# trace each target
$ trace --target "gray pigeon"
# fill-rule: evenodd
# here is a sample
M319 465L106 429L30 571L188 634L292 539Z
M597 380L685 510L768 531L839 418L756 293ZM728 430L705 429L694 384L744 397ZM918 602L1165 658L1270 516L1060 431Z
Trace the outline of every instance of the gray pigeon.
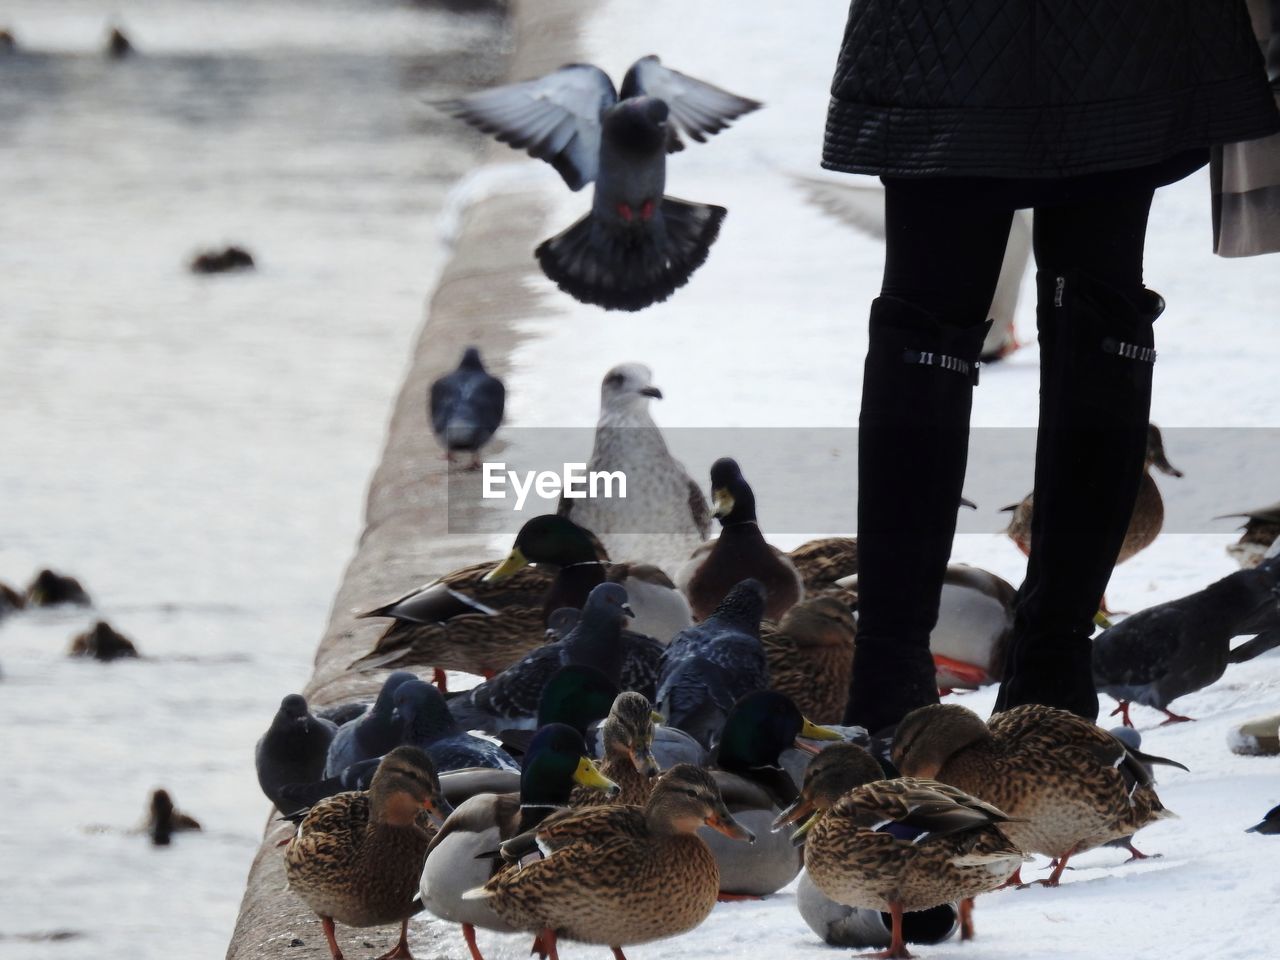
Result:
M569 64L541 78L492 89L439 104L441 108L505 142L551 164L574 192L594 180L596 187L591 212L563 232L539 245L535 253L546 275L577 300L611 309L636 311L667 298L704 262L727 210L722 207L688 202L665 196L666 154L683 148L679 133L699 142L725 128L730 121L762 105L660 65L656 55L637 60L626 73L620 94L604 71L590 64Z
M333 723L312 715L304 696L291 694L284 697L268 729L259 740L255 749L255 764L259 784L265 795L279 809L288 812L292 805L282 797L281 790L286 785L317 780L324 771L326 756L337 729Z
M419 678L411 671L395 671L385 679L376 699L367 711L339 727L329 746L323 772L326 777L335 776L348 767L364 760L380 758L400 743L398 721L393 718L395 691L404 683ZM314 780L319 777L297 778L294 782Z
M1259 823L1247 829L1246 832L1268 835L1273 835L1280 834L1280 804L1268 811L1268 812Z
M1172 700L1210 685L1222 676L1229 663L1245 661L1280 643L1280 557L1274 557L1255 568L1238 571L1193 594L1143 610L1101 633L1093 642L1092 667L1096 689L1121 701L1115 713L1122 715L1125 725L1131 726L1127 706L1132 700L1165 712L1169 723L1192 719L1172 713L1166 708ZM1258 632L1258 637L1233 651L1229 648L1232 637Z
M723 727L730 710L742 696L768 688L768 670L766 657L759 635L765 600L764 588L759 581L747 578L733 587L709 617L677 634L663 654L655 701L665 723L683 730L707 747Z
M479 450L493 436L503 419L505 400L505 388L501 380L489 374L484 367L477 347L468 346L456 370L433 381L429 394L429 414L433 432L446 451L446 457L452 464L455 451L471 452L470 469L479 469Z
M676 570L707 537L710 530L710 510L699 487L680 462L671 455L660 430L648 411L651 400L662 399L662 391L653 384L651 369L640 363L621 363L609 370L602 381L600 412L587 472L621 472L627 479L626 497L562 498L557 513L594 532L610 556L633 562L654 564L665 571Z

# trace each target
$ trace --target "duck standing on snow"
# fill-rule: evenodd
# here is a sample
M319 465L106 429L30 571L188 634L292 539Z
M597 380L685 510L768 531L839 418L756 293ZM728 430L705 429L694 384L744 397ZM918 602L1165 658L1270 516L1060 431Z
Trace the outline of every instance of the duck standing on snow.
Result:
M961 939L972 939L972 897L1003 885L1020 868L1024 855L1001 830L1010 818L992 805L945 784L923 779L885 779L878 763L864 748L853 744L835 744L814 757L807 768L799 800L776 818L775 828L807 818L795 835L795 842L804 844L804 862L810 878L822 893L841 904L891 913L892 923L891 946L881 957L910 958L903 932L903 914L961 900Z
M485 793L472 796L458 806L441 827L431 843L421 881L421 899L426 909L443 920L460 923L473 960L483 960L474 936L476 927L510 933L515 929L500 918L484 900L464 899L463 893L486 882L501 863L488 856L500 843L538 825L551 813L568 805L572 791L580 789L602 797L617 795L618 786L602 774L588 755L580 733L562 724L550 724L540 728L529 745L521 773L519 792L503 794Z
M630 66L619 94L607 74L591 64L570 64L538 79L492 89L439 104L442 109L505 142L551 164L574 192L595 180L592 211L562 233L540 244L535 252L544 273L563 290L584 303L633 312L666 299L704 262L727 210L665 196L666 153L684 149L678 131L699 142L727 127L730 121L762 105L660 65L657 56L645 56Z
M935 704L913 710L898 724L892 748L892 762L905 776L932 779L951 785L996 806L1012 819L1000 827L1020 850L1055 857L1056 868L1041 884L1056 887L1070 857L1111 841L1128 837L1143 827L1171 816L1155 793L1147 764L1158 762L1181 767L1176 762L1138 753L1095 724L1065 710L1039 705L1018 706L996 714L986 723L969 709L953 704Z
M428 408L432 431L446 452L446 457L452 464L455 451L471 452L472 457L469 469L479 469L479 450L488 442L502 422L505 402L505 387L501 380L489 374L484 368L478 348L469 345L456 369L434 381L429 389Z
M1164 516L1164 504L1157 485L1151 475L1152 466L1169 476L1181 478L1183 473L1171 465L1165 454L1161 432L1155 424L1148 424L1147 449L1144 469L1133 511L1116 561L1117 565L1129 559L1152 543L1162 528ZM1020 503L1003 508L1012 514L1006 533L1024 554L1029 554L1031 538L1031 525L1034 508L1033 494L1028 494Z
M599 729L603 745L602 761L599 772L618 786L618 793L606 795L588 785L576 786L570 797L570 803L574 808L610 802L643 806L650 796L659 768L653 753L655 711L647 699L638 693L627 690L617 696Z
M1242 662L1280 644L1280 556L1253 568L1237 571L1191 595L1140 611L1101 633L1092 644L1092 670L1098 690L1121 701L1112 715L1121 714L1125 725L1132 726L1128 713L1129 702L1138 702L1164 712L1168 723L1190 720L1166 709L1174 699L1201 689L1220 679L1230 662ZM1234 636L1255 633L1259 636L1232 651L1229 643Z
M1226 551L1244 568L1258 566L1273 545L1280 543L1280 501L1269 506L1237 513L1222 515L1214 519L1240 518L1245 520L1240 538L1235 544L1228 545Z
M800 574L788 556L766 542L757 522L754 494L735 460L721 457L711 467L711 491L715 514L721 525L721 533L717 539L700 547L679 572L676 581L688 598L695 620L707 617L734 585L747 578L753 578L763 585L767 598L763 616L779 621L787 610L804 597L804 587Z
M285 849L285 865L289 886L319 915L333 960L342 960L343 954L335 939L335 921L357 928L400 922L401 932L398 945L378 960L413 960L407 941L407 920L418 908L415 899L428 848L438 825L451 811L430 758L416 747L400 746L382 759L368 791L346 792L325 799L312 808Z
M298 694L291 694L284 697L268 729L258 741L255 750L255 765L259 785L269 800L279 809L287 806L279 790L288 784L313 782L323 776L330 747L338 728L331 722L313 715L304 697Z
M558 513L593 531L611 555L672 570L709 536L710 513L698 485L670 453L661 432L649 413L650 400L663 398L648 367L638 363L622 363L609 370L602 381L600 410L588 472L620 472L627 478L626 498L594 497L561 500Z
M698 926L716 904L720 877L713 857L695 831L704 823L736 840L754 841L754 837L734 820L726 807L714 780L706 771L681 763L659 777L646 806L608 805L553 814L534 829L505 842L500 849L510 865L469 896L486 899L498 915L518 929L537 932L539 945L552 960L558 960L558 938L610 946L617 960L626 960L621 948L679 935Z

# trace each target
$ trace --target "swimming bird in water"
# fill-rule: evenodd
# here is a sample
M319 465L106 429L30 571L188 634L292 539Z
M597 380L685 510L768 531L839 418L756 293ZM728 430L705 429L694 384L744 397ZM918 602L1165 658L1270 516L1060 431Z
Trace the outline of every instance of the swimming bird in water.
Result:
M592 211L563 232L539 245L535 253L546 275L577 300L611 309L636 311L666 299L704 262L726 212L724 207L684 201L665 195L666 154L683 149L680 133L699 142L727 127L730 121L762 105L663 66L655 55L638 59L625 74L620 93L602 70L591 64L570 64L537 79L491 89L438 104L443 110L553 166L574 192L595 181Z
M454 462L455 451L471 452L472 457L469 469L479 469L479 451L489 440L502 422L505 402L505 387L501 380L488 373L483 365L479 350L469 345L456 369L432 382L429 393L429 414L433 433L446 451L447 461Z

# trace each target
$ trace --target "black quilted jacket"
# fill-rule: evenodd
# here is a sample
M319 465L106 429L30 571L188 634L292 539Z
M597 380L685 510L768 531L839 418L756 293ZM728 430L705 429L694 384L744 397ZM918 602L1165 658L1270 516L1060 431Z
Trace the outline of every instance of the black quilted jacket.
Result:
M913 176L1059 177L1151 164L1190 150L1259 137L1280 128L1280 123L1243 0L853 0L833 82L822 165L845 172Z

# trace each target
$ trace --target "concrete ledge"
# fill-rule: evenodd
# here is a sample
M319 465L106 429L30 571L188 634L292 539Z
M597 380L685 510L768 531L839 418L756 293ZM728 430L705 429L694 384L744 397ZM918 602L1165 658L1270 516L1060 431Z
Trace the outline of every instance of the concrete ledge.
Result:
M486 534L447 534L447 470L427 424L426 397L429 382L454 365L467 343L480 345L488 367L501 377L508 369L510 352L520 340L514 323L535 314L540 305L527 293L527 280L537 268L531 250L548 232L545 211L536 196L509 193L483 199L464 212L455 249L438 282L391 417L386 446L367 495L365 529L337 593L306 695L317 708L374 694L386 672L353 673L348 665L372 648L386 621L356 621L355 614L447 571L486 556ZM226 960L288 957L293 960L330 957L317 917L286 888L282 852L276 844L290 834L289 825L274 821L274 810L250 872ZM508 74L514 79L532 77L571 60L581 5L564 0L513 0L511 13L515 45ZM356 930L339 926L339 944L381 953L394 944L395 927ZM442 924L411 924L411 943L420 957L444 956ZM476 529L496 529L498 516L478 512ZM486 156L506 162L513 158L510 149L495 145Z

